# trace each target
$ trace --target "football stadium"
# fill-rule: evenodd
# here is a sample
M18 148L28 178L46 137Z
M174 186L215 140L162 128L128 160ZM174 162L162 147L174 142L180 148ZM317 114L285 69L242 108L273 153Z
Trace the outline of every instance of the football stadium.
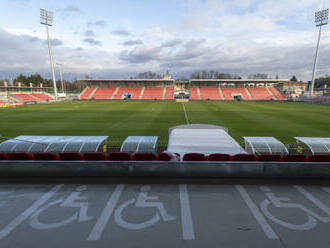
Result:
M145 1L141 5L127 2L112 4L99 1L93 6L82 1L79 6L74 2L68 5L61 2L45 5L54 9L63 30L52 39L49 32L53 29L54 12L40 8L40 25L46 28L47 41L29 22L29 15L21 11L34 9L39 2L33 1L7 1L6 9L15 6L13 13L21 13L27 24L14 22L6 28L0 26L0 44L8 54L0 66L0 247L116 247L275 247L329 247L330 225L330 84L328 56L322 55L330 49L330 40L327 28L329 9L323 8L315 12L315 24L318 29L316 52L310 37L316 32L301 27L312 8L321 8L318 3L302 3L301 16L286 13L286 4L280 7L273 3L269 6L259 2L231 3L212 1L189 1L183 6L175 1L182 19L174 39L158 20L164 18L160 12L142 25L140 13L147 16L152 12L148 5L165 10L167 26L174 14L173 2L168 3L172 8ZM221 27L231 40L213 36L214 27L207 22L230 21L231 30ZM180 35L193 26L195 30L193 39L185 40ZM111 5L116 11L101 19L102 13ZM244 50L251 40L257 41L252 50ZM140 25L147 29L140 34L134 27ZM279 7L278 17L267 11ZM126 18L126 11L135 20L134 24ZM195 19L197 14L204 18L205 23ZM207 35L200 30L208 24ZM297 32L294 38L288 35L289 31ZM68 69L63 75L62 66L66 64ZM321 31L326 33L321 44ZM197 59L202 57L207 60L207 64ZM266 73L256 73L262 67ZM313 70L305 69L313 63ZM298 19L290 22L291 15ZM56 55L64 62L58 63ZM50 69L43 66L50 62ZM79 14L78 22L73 19ZM111 26L110 20L118 26ZM186 10L190 15L182 15ZM108 24L112 29L109 35Z

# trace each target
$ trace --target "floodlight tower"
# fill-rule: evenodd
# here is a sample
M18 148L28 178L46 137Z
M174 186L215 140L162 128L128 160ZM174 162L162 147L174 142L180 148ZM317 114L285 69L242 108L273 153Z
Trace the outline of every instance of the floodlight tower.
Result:
M62 64L58 63L55 64L59 66L60 76L61 83L62 89L62 93L64 94L65 93L64 90L63 76L62 71Z
M313 96L314 90L315 79L316 73L317 62L319 51L319 46L321 35L322 26L328 24L329 9L325 9L320 11L315 12L315 25L320 28L319 29L318 39L315 57L313 69L312 82L311 81L310 95Z
M55 75L54 67L53 58L50 39L48 27L51 26L52 26L53 20L53 12L45 10L46 9L40 9L40 24L45 25L46 29L48 44L49 55L50 59L52 73L54 92L55 99L57 102L57 91Z

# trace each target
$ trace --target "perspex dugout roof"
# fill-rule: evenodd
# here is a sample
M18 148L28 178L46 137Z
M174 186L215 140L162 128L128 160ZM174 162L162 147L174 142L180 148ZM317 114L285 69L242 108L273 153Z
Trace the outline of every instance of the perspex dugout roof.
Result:
M109 136L18 136L18 137L5 141L0 144L0 152L52 152L56 153L65 152L81 152L81 153L102 151L102 146L105 142Z
M158 136L128 136L122 144L121 148L121 152L136 153L156 153L157 151L157 146Z
M244 138L243 136L245 143L245 149L249 154L253 154L257 155L262 154L277 154L281 155L288 154L288 151L285 145L274 137L253 137L245 136Z
M305 145L309 149L311 154L330 154L330 138L326 137L295 137L296 140L298 144L301 143Z

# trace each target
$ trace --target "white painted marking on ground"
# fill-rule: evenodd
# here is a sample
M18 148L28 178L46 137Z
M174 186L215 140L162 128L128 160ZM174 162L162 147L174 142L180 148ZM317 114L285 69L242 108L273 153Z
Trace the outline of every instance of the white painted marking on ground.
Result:
M118 201L119 201L120 196L123 191L125 187L125 184L121 184L117 185L114 191L108 201L99 218L93 228L88 238L88 240L99 240L106 226L106 225L110 218Z
M181 212L182 231L183 233L183 240L194 240L195 238L194 228L193 225L191 211L190 206L190 202L186 184L180 184L179 187L180 198Z
M279 237L277 235L266 220L255 203L252 200L246 190L242 185L235 185L236 188L247 205L257 221L263 230L266 236L270 239L279 239Z
M316 198L310 193L306 190L300 186L296 186L298 185L292 187L294 187L294 188L306 197L306 198L312 202L322 210L328 215L330 216L330 208L326 206L326 205Z
M52 197L54 196L57 191L59 191L62 186L64 186L63 184L59 184L55 186L52 189L46 193L30 207L23 212L23 213L18 216L4 228L0 231L0 240L4 238L8 235L9 235L12 230L13 232L13 230L27 219L41 206L46 202Z
M185 107L184 103L182 103L183 108L185 116L186 122L188 125L190 124L189 121Z

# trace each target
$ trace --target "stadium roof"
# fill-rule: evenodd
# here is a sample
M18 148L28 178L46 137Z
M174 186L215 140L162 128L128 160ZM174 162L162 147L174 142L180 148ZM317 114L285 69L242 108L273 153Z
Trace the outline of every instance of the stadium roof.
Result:
M87 78L83 79L77 79L77 81L81 81L96 82L125 82L129 81L136 82L163 82L165 81L172 82L176 80L172 79L130 79L109 79L95 78L93 79Z
M199 82L286 82L290 80L288 79L190 79L190 81Z

